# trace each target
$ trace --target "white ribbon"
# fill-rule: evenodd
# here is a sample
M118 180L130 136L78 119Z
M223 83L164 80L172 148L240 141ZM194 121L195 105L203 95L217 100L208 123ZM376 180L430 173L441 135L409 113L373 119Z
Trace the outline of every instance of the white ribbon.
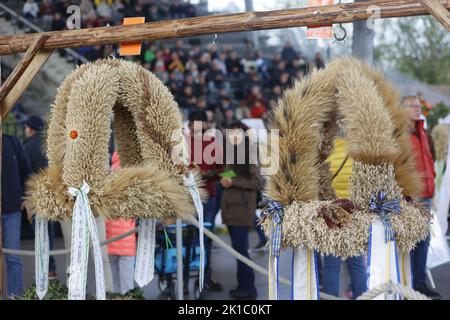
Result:
M191 171L184 179L184 184L189 190L196 209L199 221L199 232L200 252L200 256L199 279L199 288L200 292L203 288L204 280L204 255L205 257L204 247L203 214L203 206L198 189L197 189L194 177Z
M95 219L90 206L88 195L90 189L86 182L83 182L82 188L69 188L69 193L76 198L73 211L72 224L72 241L71 246L70 271L68 282L68 300L84 300L86 293L86 286L88 261L89 247L89 235L93 245L95 269L96 293L97 300L106 300L103 264L99 239Z
M307 248L293 248L292 277L292 300L319 300L319 293L318 276L316 259L313 251Z
M36 289L37 296L42 300L46 294L48 290L49 278L48 280L49 260L49 247L48 224L48 220L44 218L35 215L35 250L36 254L35 261L35 267Z
M140 222L138 232L139 236L138 239L136 259L136 265L135 269L134 278L136 282L141 288L151 282L154 276L154 263L155 241L155 233L156 219L141 219Z
M395 241L390 241L386 243L385 238L385 228L382 221L377 217L371 227L369 240L368 261L368 290L372 289L381 284L391 281L395 283L400 283L400 272L396 245ZM384 300L399 299L399 295L381 294L374 299L378 300Z

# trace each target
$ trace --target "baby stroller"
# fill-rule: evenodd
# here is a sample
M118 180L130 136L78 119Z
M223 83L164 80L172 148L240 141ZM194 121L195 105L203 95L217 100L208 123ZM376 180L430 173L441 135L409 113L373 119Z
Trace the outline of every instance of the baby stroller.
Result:
M176 297L176 289L175 282L177 274L177 259L176 236L176 224L157 226L156 237L155 260L155 271L158 276L158 287L163 297L173 301ZM200 246L199 239L199 233L197 227L183 222L182 227L183 248L182 246L183 264L183 270L184 294L188 294L189 290L189 279L195 278L194 285L194 296L196 300L200 300L204 298L204 291L200 292L199 287ZM211 229L211 223L205 222L203 228ZM207 262L205 253L205 266Z

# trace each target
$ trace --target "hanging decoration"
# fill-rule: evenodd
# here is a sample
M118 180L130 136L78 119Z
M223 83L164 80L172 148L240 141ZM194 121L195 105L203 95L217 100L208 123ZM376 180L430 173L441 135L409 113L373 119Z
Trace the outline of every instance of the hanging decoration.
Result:
M346 258L367 254L370 247L371 263L370 270L376 267L385 270L387 278L399 282L398 252L407 253L429 233L430 214L414 201L420 189L420 180L416 173L407 129L406 113L400 106L398 94L381 74L359 60L349 58L335 59L324 69L314 71L305 79L297 81L291 89L286 90L276 106L270 121L270 128L279 130L279 167L277 172L269 177L265 195L269 199L283 205L281 224L281 249L294 248L293 264L293 299L317 299L318 295L308 289L314 287L310 280L307 287L299 282L312 277L311 270L315 270L314 259L304 260L314 252ZM332 176L326 160L332 151L333 141L338 132L338 120L343 125L348 143L347 152L353 161L352 175L350 179L350 199L337 199L331 184ZM268 216L263 223L266 233L272 237L275 231L273 225L277 223L276 216ZM369 289L377 283L373 271ZM277 265L271 259L268 265Z

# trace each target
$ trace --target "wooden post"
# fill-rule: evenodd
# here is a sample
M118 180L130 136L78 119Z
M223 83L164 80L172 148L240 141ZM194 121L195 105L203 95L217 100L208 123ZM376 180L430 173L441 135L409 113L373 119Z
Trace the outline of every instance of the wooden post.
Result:
M1 103L10 92L12 88L16 85L36 55L42 47L48 37L44 35L38 35L32 44L24 55L21 60L0 88L0 101Z
M437 20L442 24L447 31L450 31L450 12L442 5L440 1L436 0L420 0L421 2L428 10L434 17Z
M337 23L347 23L370 18L373 14L369 8L376 5L379 9L380 18L402 17L406 16L429 15L428 10L417 0L370 0L366 1L314 7L258 12L249 12L234 14L216 15L146 23L137 25L118 26L47 32L42 33L49 36L42 49L76 48L74 47L93 46L131 42L152 41L162 39L189 37L207 34L287 28L291 27L314 26ZM0 55L6 55L26 51L35 39L36 34L25 34L27 35L0 36ZM450 1L438 0L446 9L450 9Z

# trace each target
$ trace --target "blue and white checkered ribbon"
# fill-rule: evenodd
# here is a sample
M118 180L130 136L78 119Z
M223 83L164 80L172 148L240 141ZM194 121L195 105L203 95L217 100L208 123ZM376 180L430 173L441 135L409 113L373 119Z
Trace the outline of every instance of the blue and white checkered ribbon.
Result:
M278 258L280 255L281 250L282 230L283 205L280 202L271 200L262 200L259 205L264 207L261 214L261 218L263 219L270 216L274 225L274 231L272 236L272 240L271 249L272 255Z
M279 276L278 263L281 250L282 230L283 206L280 202L264 199L259 203L259 207L263 208L261 215L260 222L270 216L274 225L274 230L272 234L272 242L270 250L269 261L269 277L268 281L269 285L269 300L279 300Z
M370 210L371 210L377 213L384 226L385 230L385 242L394 241L395 237L395 234L390 221L390 213L399 214L401 213L400 199L396 199L387 201L386 197L386 193L384 191L380 191L376 197L372 195L369 206Z

